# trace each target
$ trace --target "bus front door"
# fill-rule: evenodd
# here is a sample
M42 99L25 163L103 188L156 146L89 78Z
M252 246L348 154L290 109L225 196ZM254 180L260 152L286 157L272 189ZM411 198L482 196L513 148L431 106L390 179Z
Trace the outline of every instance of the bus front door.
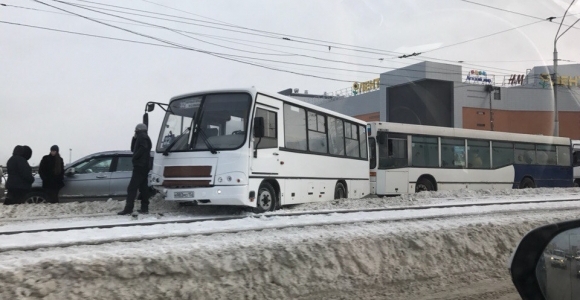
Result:
M283 130L282 113L282 101L264 95L258 94L256 108L255 116L264 118L264 137L260 138L253 137L251 173L250 175L254 177L277 177L283 165L282 153L279 150L279 143L282 143Z

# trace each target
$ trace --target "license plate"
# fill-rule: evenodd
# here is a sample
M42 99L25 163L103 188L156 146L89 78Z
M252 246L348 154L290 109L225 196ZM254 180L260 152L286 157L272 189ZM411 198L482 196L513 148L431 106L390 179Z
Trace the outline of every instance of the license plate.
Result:
M192 191L188 191L186 192L174 192L174 198L193 198L194 196L194 192Z

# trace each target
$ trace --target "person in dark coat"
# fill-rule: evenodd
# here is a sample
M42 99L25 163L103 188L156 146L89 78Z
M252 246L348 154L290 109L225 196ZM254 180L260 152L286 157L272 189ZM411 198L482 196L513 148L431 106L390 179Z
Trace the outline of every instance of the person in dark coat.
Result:
M140 213L148 213L149 199L148 175L150 167L150 153L152 146L151 140L147 134L147 125L140 123L135 127L135 134L132 140L131 147L133 154L132 158L133 170L131 179L127 189L127 198L125 208L117 214L122 215L132 214L134 207L134 203L137 196L137 191L141 192L141 206Z
M18 145L14 148L12 157L6 162L8 178L6 181L5 187L8 192L4 205L19 204L24 202L26 194L30 192L33 181L34 183L34 178L32 174L32 170L28 162L32 155L31 147Z
M39 166L39 174L42 180L42 186L49 199L48 200L52 203L59 203L58 195L59 191L64 185L64 163L59 153L59 148L57 145L53 145L50 149L50 154L46 155L43 157Z

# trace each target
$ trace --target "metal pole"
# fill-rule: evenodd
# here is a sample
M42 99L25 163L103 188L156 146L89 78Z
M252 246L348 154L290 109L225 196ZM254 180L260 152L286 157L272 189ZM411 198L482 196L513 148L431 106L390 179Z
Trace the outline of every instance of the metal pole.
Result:
M72 157L72 148L69 148L69 165L71 163Z
M554 61L553 65L554 71L553 85L554 93L554 136L559 136L559 120L558 113L557 90L557 83L558 79L557 74L557 67L558 55L556 46L558 39L574 26L574 25L580 21L580 19L575 22L571 25L566 29L563 33L559 35L560 30L563 24L563 22L566 16L568 11L576 0L572 0L569 7L568 7L563 16L559 27L554 40L554 52L553 56Z
M556 40L554 44L553 62L554 74L553 84L554 100L554 136L559 136L559 127L558 106L558 99L557 97L558 95L557 90L558 92L557 84L558 80L557 73L557 67L558 55L556 47Z
M492 98L493 90L488 94L490 95L489 99L490 109L490 127L491 131L494 131L494 126L493 113L492 102Z

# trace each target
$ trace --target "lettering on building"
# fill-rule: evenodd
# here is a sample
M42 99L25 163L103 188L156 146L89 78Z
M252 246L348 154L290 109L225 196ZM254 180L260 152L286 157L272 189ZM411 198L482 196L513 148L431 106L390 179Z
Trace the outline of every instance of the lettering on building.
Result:
M556 83L557 85L561 85L571 87L577 87L579 86L580 76L557 76ZM552 79L549 73L542 73L539 77L539 84L544 88L545 88L552 85Z
M472 70L467 74L466 81L470 83L493 84L491 79L487 77L487 73L486 71L478 70Z
M376 90L380 88L380 77L375 79L364 82L355 82L352 87L353 93L354 95L368 92Z

